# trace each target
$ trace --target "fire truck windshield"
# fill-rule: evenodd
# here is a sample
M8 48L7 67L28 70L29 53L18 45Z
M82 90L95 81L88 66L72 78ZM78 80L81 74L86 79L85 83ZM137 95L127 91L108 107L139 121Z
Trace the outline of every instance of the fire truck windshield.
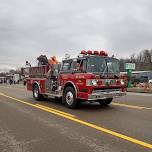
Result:
M118 74L119 72L119 60L118 60L114 58L108 58L110 59L106 59L107 67L107 72L110 73Z
M111 73L115 74L119 73L119 60L118 60L114 58L110 58L94 57L90 57L89 59L88 57L87 72L100 73Z

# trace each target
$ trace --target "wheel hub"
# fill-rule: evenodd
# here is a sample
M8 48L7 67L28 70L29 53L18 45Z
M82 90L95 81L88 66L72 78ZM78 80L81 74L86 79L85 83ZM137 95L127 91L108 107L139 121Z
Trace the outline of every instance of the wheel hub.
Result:
M34 95L37 99L38 97L38 89L36 87L34 90Z
M69 105L73 105L72 104L74 100L74 97L72 92L68 91L70 92L67 92L66 97L66 101Z

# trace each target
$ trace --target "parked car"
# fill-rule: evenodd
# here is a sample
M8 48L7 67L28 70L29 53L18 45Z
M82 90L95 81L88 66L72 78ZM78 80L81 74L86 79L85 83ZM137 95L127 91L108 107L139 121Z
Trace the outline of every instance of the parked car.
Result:
M152 84L152 80L151 78L148 82L148 83Z

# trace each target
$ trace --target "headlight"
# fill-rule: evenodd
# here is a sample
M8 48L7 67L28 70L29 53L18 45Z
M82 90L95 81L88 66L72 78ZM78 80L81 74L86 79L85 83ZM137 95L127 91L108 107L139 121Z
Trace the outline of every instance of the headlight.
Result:
M97 80L94 79L90 79L86 81L86 85L89 86L97 86Z
M95 87L97 85L97 81L96 80L92 80L92 83Z
M125 83L123 79L120 81L122 86L123 85L125 84Z

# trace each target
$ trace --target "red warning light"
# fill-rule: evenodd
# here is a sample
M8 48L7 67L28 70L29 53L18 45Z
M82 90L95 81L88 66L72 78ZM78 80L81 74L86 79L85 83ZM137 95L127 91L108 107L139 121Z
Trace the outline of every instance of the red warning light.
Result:
M95 50L94 53L94 55L99 55L99 52Z
M108 56L108 53L105 52L105 56Z
M108 54L104 51L100 51L100 56L108 56Z
M84 50L82 50L80 54L86 54L86 51Z
M92 55L93 54L91 50L88 50L87 53L88 55Z

